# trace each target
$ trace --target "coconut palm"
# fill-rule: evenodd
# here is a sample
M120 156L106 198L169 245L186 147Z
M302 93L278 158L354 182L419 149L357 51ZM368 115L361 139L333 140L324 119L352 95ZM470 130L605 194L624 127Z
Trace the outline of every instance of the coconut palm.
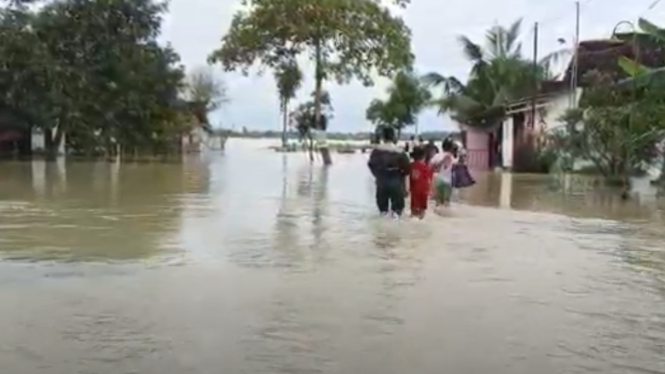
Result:
M503 106L509 101L525 97L534 92L539 82L551 78L549 66L563 56L567 51L558 51L547 56L536 64L522 56L522 45L519 40L522 21L518 20L508 27L494 26L486 34L485 47L461 35L459 40L465 55L472 65L466 84L456 77L449 77L436 73L430 73L423 76L423 81L430 86L443 88L443 96L432 103L439 108L441 113L449 113L453 119L472 127L485 128L493 126L503 117Z
M290 101L296 96L297 91L300 87L302 85L303 75L295 60L292 60L281 63L275 71L275 77L277 84L280 106L280 110L282 114L282 147L287 148L287 132L289 119L288 116L288 109Z

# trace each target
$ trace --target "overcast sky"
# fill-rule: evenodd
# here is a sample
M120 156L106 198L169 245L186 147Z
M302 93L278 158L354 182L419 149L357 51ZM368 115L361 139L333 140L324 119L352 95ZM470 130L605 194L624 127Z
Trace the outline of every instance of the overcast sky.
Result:
M435 71L445 75L465 76L469 67L460 50L456 37L462 33L476 40L482 40L485 30L495 24L507 25L519 18L524 18L523 28L524 50L530 57L532 50L534 21L540 23L539 51L542 55L562 47L557 40L562 37L569 43L573 40L575 29L575 6L573 0L414 0L407 10L400 12L413 31L413 48L416 55L416 66L419 73ZM222 35L227 31L232 14L239 5L239 0L171 0L170 13L166 18L162 36L165 41L171 42L180 54L185 65L189 68L205 65L208 54L219 46ZM272 75L244 77L238 74L225 73L218 70L228 86L232 103L211 117L214 125L245 127L253 129L280 129L280 122L275 85ZM636 21L642 15L658 24L665 25L665 1L649 0L581 0L581 40L609 37L614 26L622 20ZM342 86L327 83L326 87L331 93L335 114L332 129L342 131L367 131L368 125L364 119L365 108L372 99L383 95L388 82L379 81L375 87L365 88L358 84ZM455 126L450 120L431 111L421 114L419 125L422 130L436 130L449 129ZM313 89L312 79L308 79L300 95L304 96ZM306 63L303 67L308 78L312 75L312 66ZM620 30L630 30L624 24Z

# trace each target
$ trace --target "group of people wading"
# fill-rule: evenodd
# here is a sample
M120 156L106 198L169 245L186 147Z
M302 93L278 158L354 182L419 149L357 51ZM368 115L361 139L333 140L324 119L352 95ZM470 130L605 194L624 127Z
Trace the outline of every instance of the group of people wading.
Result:
M414 138L405 147L401 147L397 144L398 140L396 130L390 127L381 128L380 141L372 151L369 158L368 166L376 181L376 204L381 214L401 217L405 211L407 198L410 200L410 212L412 217L424 218L430 198L434 200L436 208L449 207L453 189L469 187L475 183L464 162L464 156L460 145L450 138L443 140L440 150L432 140L425 144L422 140L416 142Z

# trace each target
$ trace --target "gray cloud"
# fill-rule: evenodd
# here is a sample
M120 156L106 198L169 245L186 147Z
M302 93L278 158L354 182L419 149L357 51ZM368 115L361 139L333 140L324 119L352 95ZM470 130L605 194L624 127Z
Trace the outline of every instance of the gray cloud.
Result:
M524 19L523 30L524 53L532 54L533 22L540 21L539 50L543 54L561 48L556 39L563 38L569 45L573 42L575 29L574 4L573 0L412 0L413 4L405 11L400 11L413 31L413 47L417 57L417 68L420 72L435 71L448 75L464 77L470 66L461 53L456 38L462 34L481 41L485 31L494 24L507 24L521 17ZM223 33L227 30L233 13L239 6L239 0L171 0L170 14L166 17L162 39L173 44L181 55L185 65L191 68L205 64L207 55L218 46ZM226 127L233 125L264 129L281 127L273 75L269 72L261 76L245 76L220 72L229 87L232 101L227 107L214 115L215 121ZM629 2L617 0L582 0L581 5L581 39L608 37L613 27L621 20L636 21L640 15L657 21L665 17L665 3L647 11L653 0L637 0ZM331 93L336 114L333 124L335 129L347 131L362 131L370 129L364 120L365 108L372 99L381 95L387 86L386 80L378 80L377 85L368 89L357 83L341 86L330 84L326 87ZM436 129L455 127L449 119L437 116L435 112L430 111L421 115L420 128ZM305 96L314 88L311 79L307 79L300 95ZM311 64L303 59L303 67L311 77Z

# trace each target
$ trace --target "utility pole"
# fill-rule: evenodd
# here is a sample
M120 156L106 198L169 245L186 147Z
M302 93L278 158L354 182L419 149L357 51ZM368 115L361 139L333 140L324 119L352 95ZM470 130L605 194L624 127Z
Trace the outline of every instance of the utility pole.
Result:
M577 91L578 82L579 48L580 22L580 2L576 1L575 5L576 11L576 21L574 42L573 49L574 47L573 54L571 84L571 108L577 108L578 104Z
M533 50L533 83L532 106L532 125L531 123L532 130L535 130L536 126L537 103L538 87L539 80L538 77L539 66L538 61L538 47L539 27L539 23L535 21L534 25Z

